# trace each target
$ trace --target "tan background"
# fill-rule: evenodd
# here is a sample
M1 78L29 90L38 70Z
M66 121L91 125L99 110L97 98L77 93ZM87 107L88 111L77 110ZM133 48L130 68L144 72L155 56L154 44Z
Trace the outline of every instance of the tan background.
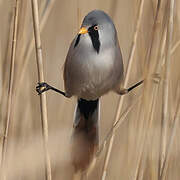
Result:
M35 91L35 87L38 80L34 46L32 17L30 0L19 0L20 4L18 26L17 47L15 63L15 76L14 80L11 119L9 131L7 154L6 160L7 180L40 180L45 178L45 173L43 156L39 97ZM45 79L50 84L60 89L63 89L63 64L71 41L79 29L80 23L85 15L90 11L94 9L101 9L108 13L114 21L118 32L118 36L123 56L125 70L127 69L128 59L135 30L136 21L140 0L94 0L88 1L84 0L39 0L41 22L46 17L41 33L43 53ZM144 107L142 100L138 100L137 104L127 116L116 132L115 140L107 170L107 180L131 180L135 179L150 180L154 180L158 179L160 150L162 140L160 134L161 131L163 86L161 81L158 91L155 95L154 114L151 121L149 115L145 113L144 120L141 115ZM53 92L47 92L48 117L49 133L49 147L51 159L53 180L71 180L73 171L69 161L69 146L72 127L72 121L75 103L75 98L67 99ZM2 137L4 132L6 119L8 89L10 70L10 56L12 40L12 34L11 30L13 13L14 1L0 0L0 112L0 149L2 146ZM137 45L133 59L133 64L130 75L129 86L145 77L145 65L148 60L146 55L152 39L152 30L155 17L157 0L145 0L140 28L137 39ZM170 84L169 109L170 117L168 120L168 132L167 143L171 136L175 113L175 111L180 93L176 93L180 77L180 52L179 54L180 47L178 47L171 57L171 67ZM120 97L112 93L110 93L101 98L100 143L104 138L112 126L116 112L118 103ZM166 176L166 180L178 180L180 177L180 140L179 122L173 140L172 149L168 143L167 149L171 149ZM180 2L175 0L174 25L174 30L172 46L180 40ZM122 112L127 109L137 99L140 94L147 94L143 87L138 88L125 97ZM95 167L89 179L101 179L107 146L98 159ZM145 108L150 108L147 103ZM162 71L165 66L161 66ZM163 59L157 59L159 62Z

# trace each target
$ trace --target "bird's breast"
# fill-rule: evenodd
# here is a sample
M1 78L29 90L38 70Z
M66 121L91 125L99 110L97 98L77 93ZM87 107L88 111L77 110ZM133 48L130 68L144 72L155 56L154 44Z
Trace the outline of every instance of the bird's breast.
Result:
M116 59L116 54L113 48L105 49L100 49L100 50L99 54L89 47L89 49L86 47L80 47L74 52L73 56L69 59L68 60L65 67L67 72L66 74L67 78L65 78L67 82L65 82L66 90L68 90L69 94L79 96L77 97L83 98L89 100L97 99L98 98L110 90L114 87L116 77L113 77L117 74L113 74L114 70L118 68L117 65L116 61L118 61L118 59Z

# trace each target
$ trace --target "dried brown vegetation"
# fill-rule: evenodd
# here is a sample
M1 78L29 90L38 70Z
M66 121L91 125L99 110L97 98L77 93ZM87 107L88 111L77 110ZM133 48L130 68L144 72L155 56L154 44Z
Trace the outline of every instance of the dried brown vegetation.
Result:
M67 1L51 0L38 0L43 61L45 81L63 90L62 68L69 45L77 31L82 18L90 11L94 9L102 9L111 15L115 23L122 51L126 73L125 88L145 77L145 84L122 98L112 93L102 97L101 106L100 137L100 151L97 155L95 167L89 175L88 179L107 180L179 180L180 158L180 123L180 52L180 1L176 0L125 0L100 1L94 0L90 1L74 0ZM16 0L10 1L0 0L0 20L1 24L0 33L0 153L1 170L0 175L8 180L36 180L47 179L47 164L44 160L44 140L47 141L47 136L43 141L41 113L39 97L35 91L35 87L38 80L38 75L36 59L31 1ZM53 180L72 180L73 168L70 162L70 140L72 129L72 121L75 102L75 98L67 99L53 92L47 92L47 108L49 136L47 145L51 162L51 170L50 174Z

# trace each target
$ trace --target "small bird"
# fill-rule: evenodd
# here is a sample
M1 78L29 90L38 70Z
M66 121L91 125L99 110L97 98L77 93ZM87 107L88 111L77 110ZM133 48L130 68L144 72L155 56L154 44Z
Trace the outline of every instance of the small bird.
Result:
M123 60L115 26L110 17L104 12L100 10L93 10L85 16L78 34L76 35L71 44L66 59L64 69L64 82L65 92L59 90L45 83L39 83L36 89L39 94L48 90L51 89L67 97L77 96L77 104L75 109L74 122L73 126L74 128L72 138L72 162L75 168L75 171L85 171L88 167L98 147L99 141L99 119L100 97L109 92L109 91L113 91L121 95L125 94L141 84L143 80L128 89L122 88L124 77Z

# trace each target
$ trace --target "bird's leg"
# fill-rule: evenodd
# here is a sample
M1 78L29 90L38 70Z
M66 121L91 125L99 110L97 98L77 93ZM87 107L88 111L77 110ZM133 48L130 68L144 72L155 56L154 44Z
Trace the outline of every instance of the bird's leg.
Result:
M37 86L36 87L36 91L37 91L39 95L46 91L51 90L52 90L66 97L67 97L65 92L64 92L53 87L44 82L40 83L39 82Z
M126 88L118 89L116 92L121 95L122 95L126 94L132 90L140 85L145 81L143 80L140 81L134 85L129 88L125 89ZM153 73L151 77L154 83L159 83L159 82L161 79L161 74L159 73L155 73L154 75Z
M140 85L145 81L143 80L140 81L134 85L128 88L127 89L123 88L117 91L116 92L121 95L127 94L128 93L132 90Z

